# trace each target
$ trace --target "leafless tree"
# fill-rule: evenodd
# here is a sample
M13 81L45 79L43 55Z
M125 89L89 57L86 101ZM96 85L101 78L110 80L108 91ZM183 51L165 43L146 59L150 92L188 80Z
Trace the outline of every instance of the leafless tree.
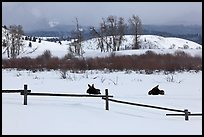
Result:
M124 37L127 26L125 23L124 18L120 17L118 22L118 26L117 31L118 31L117 35L118 39L117 51L119 51L120 45L121 45L123 40L124 40Z
M117 34L117 17L115 16L111 16L113 15L107 17L108 32L108 35L112 38L110 40L112 43L113 47L112 47L114 52L115 50L116 52L116 46L117 42L116 38Z
M7 52L8 58L16 58L17 56L18 55L19 55L21 50L23 50L23 44L24 46L23 42L22 37L24 33L23 28L21 25L10 25L9 28L9 30L6 30L5 35L4 33L5 37L5 44Z
M72 36L74 39L72 43L69 45L72 47L74 47L74 53L76 53L78 55L82 55L82 43L83 39L82 32L83 31L82 26L81 28L78 22L78 18L76 18L76 28L73 32L72 35L74 36Z
M101 52L105 51L105 44L106 46L106 50L107 52L112 51L119 51L120 49L121 44L124 39L124 36L127 25L126 25L124 20L121 16L118 21L117 18L118 17L110 15L106 19L102 18L102 23L100 23L100 26L98 31L93 27L92 26L91 31L92 35L96 36L98 40L98 45L101 50Z
M134 39L132 49L139 49L140 47L140 43L139 38L142 32L142 22L140 18L139 17L139 16L134 15L133 14L131 18L129 18L129 22L131 26L131 30L133 31Z
M104 22L100 23L100 27L98 31L94 28L96 27L92 27L90 28L91 32L91 36L92 35L97 38L98 44L98 48L100 48L101 52L103 52L108 51L111 46L109 42L108 41L107 30L107 26L105 21L103 17L102 19L103 21ZM106 46L106 51L105 48L105 44Z
M7 55L9 59L10 57L10 46L9 48L10 44L10 39L9 31L6 26L6 29L5 26L3 30L2 28L2 36L4 36L4 39L2 39L2 46L6 48L5 52L7 52Z

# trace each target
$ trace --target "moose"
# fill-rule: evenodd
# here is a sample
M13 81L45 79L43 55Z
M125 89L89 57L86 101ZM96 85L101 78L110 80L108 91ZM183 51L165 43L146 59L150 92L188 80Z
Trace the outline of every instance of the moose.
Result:
M158 87L160 86L158 85L156 86L149 91L148 94L149 95L160 95L158 94L163 95L164 95L164 90L160 90Z
M96 89L94 86L94 84L92 84L92 86L88 84L89 89L88 87L87 92L87 93L92 94L101 94L100 91L100 89Z

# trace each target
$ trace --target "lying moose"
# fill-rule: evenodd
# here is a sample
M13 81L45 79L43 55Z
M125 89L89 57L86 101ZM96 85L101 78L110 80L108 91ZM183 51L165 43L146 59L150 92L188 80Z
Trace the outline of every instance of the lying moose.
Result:
M158 94L164 95L164 90L159 90L158 86L160 85L158 85L152 89L148 92L148 95L160 95Z
M89 89L87 89L87 93L92 94L101 94L100 91L100 89L96 89L94 86L94 84L92 84L92 86L88 84Z

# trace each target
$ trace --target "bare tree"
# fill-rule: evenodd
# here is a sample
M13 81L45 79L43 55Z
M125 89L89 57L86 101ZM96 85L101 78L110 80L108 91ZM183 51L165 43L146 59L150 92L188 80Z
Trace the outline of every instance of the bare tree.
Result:
M111 46L109 42L108 41L107 30L107 26L105 21L102 17L103 22L101 24L100 22L100 27L98 31L94 28L96 27L92 27L90 28L91 32L91 36L92 35L97 38L98 44L98 48L100 48L101 52L105 52L105 51L109 52L108 51ZM105 44L106 46L106 51L105 48Z
M101 31L97 32L98 31L94 28L96 27L90 27L90 31L91 35L92 35L97 38L98 44L97 43L98 47L98 49L99 47L102 53L104 50L104 45L103 36ZM100 28L100 30L101 30L101 29Z
M20 50L24 49L23 48L23 44L24 46L22 36L24 34L23 27L20 25L16 26L18 25L10 25L9 28L9 30L7 30L3 33L5 33L5 44L7 52L8 58L16 58L18 54L19 55L20 54Z
M124 18L120 17L118 22L118 26L117 31L118 32L117 35L118 39L117 37L118 40L117 49L118 52L120 47L122 43L122 42L124 39L125 32L127 28L127 25L125 23Z
M116 33L117 29L117 17L115 16L111 16L113 15L107 17L108 32L108 35L111 37L110 40L113 46L112 48L114 52L115 50L116 52L116 39L117 31Z
M140 47L139 38L142 32L142 22L140 18L139 17L139 16L132 15L132 16L129 20L130 26L131 24L131 29L133 32L134 37L132 49L139 49Z
M83 39L82 32L83 31L82 26L81 28L78 22L78 18L76 18L76 28L72 33L74 40L70 45L72 47L73 45L74 49L74 53L79 54L77 55L82 55L82 43Z
M16 38L17 42L16 40L17 46L17 51L16 52L18 56L20 53L21 48L23 51L23 44L24 46L23 41L23 37L22 37L24 34L23 27L20 25L18 25L16 29L17 29L17 33Z
M127 25L126 25L124 20L121 16L118 21L116 16L108 16L106 20L103 17L102 19L102 23L100 23L100 26L98 31L93 27L92 26L91 31L92 35L96 36L98 40L98 45L101 50L101 52L105 51L105 44L106 46L106 50L107 52L112 51L119 51L120 49L121 44L124 39L124 36Z
M6 48L5 53L7 50L7 55L9 59L10 57L10 38L9 31L7 27L2 27L5 29L2 29L2 36L4 36L4 40L2 42L2 46Z
M112 46L113 51L119 51L123 40L124 40L124 37L127 26L125 23L124 18L120 17L119 16L119 21L116 16L112 16L112 15L107 18L108 33L109 31L108 35L112 38L110 39L112 42L113 48Z

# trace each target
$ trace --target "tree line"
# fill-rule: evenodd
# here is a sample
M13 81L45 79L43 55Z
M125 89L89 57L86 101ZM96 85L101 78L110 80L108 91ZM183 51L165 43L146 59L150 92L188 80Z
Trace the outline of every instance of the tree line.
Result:
M101 52L106 52L119 51L122 43L125 39L124 36L126 33L128 26L130 26L134 37L132 47L132 49L139 49L140 47L140 43L139 38L142 33L142 22L139 16L133 15L128 20L129 25L126 23L123 17L119 17L111 15L106 18L102 18L102 20L99 25L99 30L94 27L90 27L90 35L96 38L97 40L97 45ZM5 25L4 27L5 29L1 32L5 34L5 38L2 42L2 46L6 47L5 53L6 52L7 52L8 58L15 58L20 54L20 50L24 49L23 48L23 37L24 33L23 28L21 25L10 25L8 29ZM71 35L72 39L69 49L70 52L75 54L76 55L82 56L83 55L82 42L84 40L83 35L83 29L80 25L77 17L76 19L76 29L72 31ZM30 45L29 43L29 47L31 47Z
M106 52L113 51L119 51L122 43L125 39L124 40L124 36L127 30L128 26L123 17L119 17L113 16L111 15L106 18L102 18L102 22L101 22L98 30L97 30L93 27L91 27L91 34L95 36L98 40L98 47L100 48L101 52L103 52L108 51ZM139 16L133 15L132 16L128 21L130 25L134 38L133 44L132 45L132 49L138 49L140 48L139 37L141 35L142 31L142 22Z
M128 24L125 21L123 17L119 17L111 15L106 18L102 18L102 19L97 30L95 27L90 27L90 35L96 38L97 38L97 48L102 52L106 52L119 51L122 43L125 40L124 35L125 35L128 28ZM139 38L142 33L142 22L139 16L133 15L128 20L129 25L131 30L134 37L133 40L132 49L139 49L140 47L140 43ZM83 30L80 26L77 17L76 20L76 30L72 32L72 37L74 40L70 44L70 52L78 55L82 55L83 53L82 48L83 34Z

